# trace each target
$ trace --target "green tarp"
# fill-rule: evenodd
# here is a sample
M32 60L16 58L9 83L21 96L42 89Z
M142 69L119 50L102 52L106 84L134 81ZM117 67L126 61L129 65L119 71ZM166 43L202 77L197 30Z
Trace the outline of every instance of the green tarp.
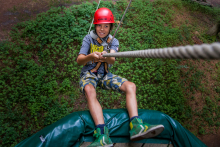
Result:
M16 147L77 147L83 142L91 142L95 139L92 137L95 126L89 111L78 111L80 112L75 112L50 125L18 144ZM167 115L163 113L158 111L138 109L139 117L143 119L143 121L152 124L163 124L165 128L161 134L156 137L142 140L135 142L142 143L151 143L164 144L172 143L176 147L202 147L206 145L190 132L186 129L178 122ZM110 133L111 140L115 143L126 143L131 142L129 139L129 118L128 113L126 109L106 109L108 110L103 110L105 123L109 129Z

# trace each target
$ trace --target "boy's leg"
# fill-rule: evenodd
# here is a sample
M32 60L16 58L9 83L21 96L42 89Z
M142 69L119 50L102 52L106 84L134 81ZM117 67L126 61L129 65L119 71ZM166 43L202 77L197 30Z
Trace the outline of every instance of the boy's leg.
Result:
M136 85L133 83L129 81L125 81L120 88L120 90L125 92L126 94L126 105L129 115L130 119L131 118L135 116L138 116L137 99L136 101Z
M83 75L82 73L80 81L79 83L80 87L80 91L85 94L87 101L90 112L91 115L93 119L96 126L100 124L104 124L104 121L102 109L96 97L96 89L95 89L97 85L98 81L98 77L94 74L89 71L85 71L87 72L83 72Z
M87 100L88 105L90 113L93 119L96 126L100 124L104 124L103 112L101 106L96 97L96 91L93 85L89 84L87 85L86 85L84 89Z
M93 136L96 138L94 142L89 145L89 147L95 147L99 146L112 147L113 145L113 144L109 136L109 132L107 127L105 126L104 121L103 112L101 106L96 97L96 91L95 87L96 87L98 81L98 77L94 74L88 71L89 72L84 72L80 80L80 88L81 92L85 94L87 101L90 113L96 126L96 128Z
M130 120L130 139L134 141L140 140L146 138L154 137L158 135L164 130L164 126L162 125L152 125L145 123L143 123L142 119L138 118L140 117L135 117L133 116L138 116L137 104L136 95L136 87L134 83L127 81L126 82L125 81L119 89L125 92L126 92L126 106L129 114Z
M107 127L106 127L104 123L103 112L101 106L96 97L96 91L93 85L89 84L85 86L84 91L86 96L89 109L91 115L96 126L96 130L94 131L94 135L92 135L96 137L96 140L87 147L94 147L101 146L112 147L113 145L113 144L109 136L109 131ZM101 128L98 126L102 126Z

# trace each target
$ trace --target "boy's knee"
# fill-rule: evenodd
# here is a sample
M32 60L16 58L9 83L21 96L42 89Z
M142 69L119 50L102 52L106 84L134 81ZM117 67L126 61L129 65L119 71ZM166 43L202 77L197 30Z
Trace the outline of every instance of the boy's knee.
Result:
M85 86L84 89L85 94L87 94L89 96L95 93L96 93L94 86L90 84L89 84Z
M132 82L127 82L126 85L126 91L136 91L136 85Z
M130 84L130 88L135 91L136 91L136 86L132 81Z

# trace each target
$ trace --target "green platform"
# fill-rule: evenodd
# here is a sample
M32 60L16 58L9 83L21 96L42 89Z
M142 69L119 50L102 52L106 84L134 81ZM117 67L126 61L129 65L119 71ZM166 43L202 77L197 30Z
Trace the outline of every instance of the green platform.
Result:
M78 147L83 142L91 142L95 139L92 137L95 126L90 114L89 111L78 111L80 112L75 112L48 126L43 129L30 137L19 143L16 147ZM143 119L143 121L152 124L163 124L165 128L163 132L155 138L146 139L139 141L135 141L138 143L146 143L167 144L172 143L174 147L205 147L206 145L190 132L186 129L178 122L167 115L163 113L158 111L138 109L139 117ZM126 109L106 109L108 110L103 110L105 123L109 129L110 133L111 140L115 143L126 143L131 142L129 138L129 118L128 113Z

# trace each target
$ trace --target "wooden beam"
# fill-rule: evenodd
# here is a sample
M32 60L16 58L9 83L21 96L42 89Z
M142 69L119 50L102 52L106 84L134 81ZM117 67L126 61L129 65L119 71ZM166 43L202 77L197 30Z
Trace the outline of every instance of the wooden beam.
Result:
M143 143L117 143L113 146L116 147L142 147Z
M168 146L168 144L159 144L147 143L146 145L145 143L143 147L172 147L174 146L171 144Z
M92 142L83 142L83 144L79 147L85 147L89 146Z
M114 147L172 147L174 146L171 144L168 146L168 144L160 144L146 143L148 144L140 143L116 143L115 142ZM92 143L93 142L85 142L79 147L86 147Z

